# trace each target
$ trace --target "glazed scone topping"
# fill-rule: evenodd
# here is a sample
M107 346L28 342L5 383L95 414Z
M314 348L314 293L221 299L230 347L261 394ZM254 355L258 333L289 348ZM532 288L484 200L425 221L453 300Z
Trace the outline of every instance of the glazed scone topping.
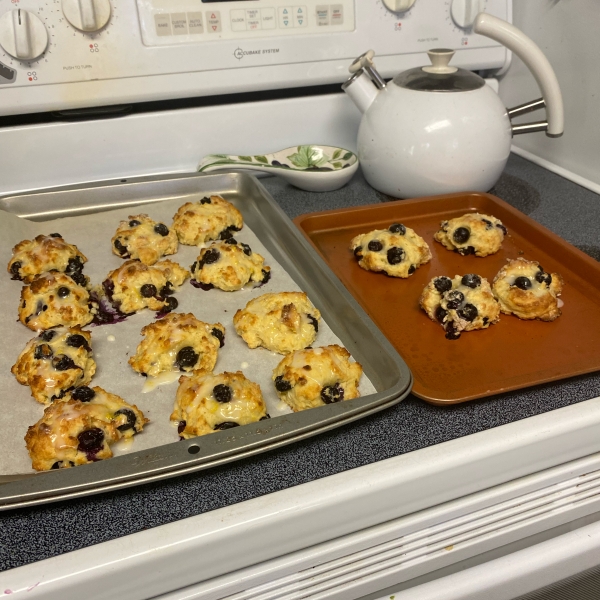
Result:
M434 234L434 239L439 242L446 248L464 255L473 254L480 257L484 257L496 253L500 248L507 232L506 228L499 219L492 216L475 213L468 213L460 217L441 222L440 230Z
M46 408L42 417L35 425L29 427L25 437L26 445L32 461L33 468L38 471L72 467L113 457L109 444L128 438L141 431L148 421L136 406L127 403L121 398L98 387L91 388L84 386L75 389L62 400L56 401Z
M285 356L274 370L272 377L278 397L291 407L294 412L354 398L361 396L358 387L363 370L361 365L356 362L350 362L350 353L344 348L336 345L310 349L300 350Z
M21 280L27 283L31 283L35 276L52 271L56 271L68 274L78 284L86 287L90 281L82 273L83 266L87 259L76 246L65 242L61 235L55 232L49 235L40 235L32 240L23 240L13 248L13 256L9 262L7 269L13 280Z
M240 231L244 225L241 213L230 203L219 196L214 195L203 198L197 203L188 202L179 208L173 219L173 226L181 243L188 245L199 245L211 240L232 238L232 232Z
M500 307L494 298L489 282L484 278L476 274L468 274L463 276L457 275L452 279L445 276L434 277L424 289L420 298L420 305L432 320L440 323L446 332L446 338L452 340L458 339L463 331L469 331L487 328L499 320Z
M214 368L217 360L218 349L224 345L225 329L220 323L208 324L196 319L193 314L170 313L162 319L145 326L140 333L146 337L138 346L136 354L129 359L129 363L135 371L153 378L163 372L172 371L191 371L200 369L210 371Z
M556 273L547 273L538 262L519 258L509 261L499 272L494 279L492 287L494 295L500 303L501 311L506 314L513 314L522 319L539 319L545 321L552 321L560 316L562 303L559 299L562 291L563 281L561 276Z
M256 348L260 346L272 351L284 354L305 348L314 342L317 335L320 316L320 312L312 304L304 292L281 292L279 293L267 293L251 300L244 309L238 310L235 315L233 321L236 331L244 340L250 348Z
M86 385L90 382L96 370L96 364L92 358L91 339L90 333L77 327L69 328L60 327L46 331L30 341L19 356L11 371L21 385L30 385L33 398L44 405L63 397L72 388Z
M60 325L71 327L78 325L83 326L91 322L96 308L85 288L75 283L71 277L65 274L54 271L34 277L30 285L24 286L21 292L21 301L19 307L19 320L26 326L34 331L45 330Z
M352 241L350 247L358 261L359 266L368 271L381 272L394 277L407 278L420 266L431 260L431 253L428 245L414 230L399 223L394 223L386 230L376 230L356 236Z
M269 265L264 267L264 257L252 251L249 245L237 242L233 237L223 241L212 243L209 247L202 249L196 261L192 264L191 269L193 276L191 282L193 286L208 290L215 287L225 291L233 291L241 289L245 285L256 287L268 282L271 276Z
M151 266L146 265L136 260L128 260L119 268L109 273L98 293L105 295L114 307L124 314L130 314L146 308L157 311L169 312L177 308L178 302L172 295L184 282L191 275L188 271L175 262L168 260L161 261Z
M178 431L181 437L186 439L255 422L269 418L259 385L245 378L242 372L214 374L209 372L197 371L190 376L182 376L179 380L179 386L171 419L178 423Z
M178 248L177 234L173 228L169 229L164 223L154 221L146 213L133 216L129 216L128 220L121 221L115 235L111 240L113 253L122 258L137 259L147 265L153 265L164 256L175 254Z

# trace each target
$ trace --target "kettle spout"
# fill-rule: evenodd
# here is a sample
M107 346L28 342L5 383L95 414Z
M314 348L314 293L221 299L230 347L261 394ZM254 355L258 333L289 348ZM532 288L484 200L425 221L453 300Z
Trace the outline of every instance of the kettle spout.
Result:
M363 113L367 110L381 90L385 88L385 82L375 68L373 60L374 54L374 50L369 50L353 61L349 69L351 76L341 87L350 97L359 109Z
M352 75L342 86L343 91L346 92L361 112L364 113L369 107L381 91L366 73L361 69Z

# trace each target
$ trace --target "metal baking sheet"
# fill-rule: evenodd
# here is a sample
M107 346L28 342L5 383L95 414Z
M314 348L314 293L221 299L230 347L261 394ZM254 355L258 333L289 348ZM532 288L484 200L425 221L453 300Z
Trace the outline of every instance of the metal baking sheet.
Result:
M481 193L465 193L420 199L397 201L380 204L301 215L294 221L407 362L414 376L413 394L433 404L446 405L467 401L600 370L600 264L558 236L497 197ZM546 271L559 273L564 279L562 316L552 322L524 321L514 316L501 314L499 323L485 330L465 333L456 341L446 341L442 327L428 318L419 306L419 297L426 284L435 276L476 273L491 281L506 261L518 257L538 261ZM432 251L432 261L420 267L409 279L395 279L361 269L349 248L350 241L358 234L377 229L384 229L394 222L403 222L424 238ZM501 219L509 231L499 252L484 258L460 255L447 250L432 238L442 220L458 217L468 212L489 214Z
M297 285L307 293L335 334L362 365L376 392L357 399L293 414L286 414L258 423L189 440L162 445L127 454L105 461L70 469L48 472L0 485L0 509L19 507L117 489L207 468L278 447L325 431L373 413L402 400L410 391L412 376L405 363L260 184L254 177L242 174L215 175L194 175L147 178L46 190L0 198L0 209L33 221L42 221L126 208L135 211L144 204L143 211L152 213L152 203L170 200L178 206L187 201L193 201L211 193L220 193L239 208L248 227ZM214 302L214 298L198 290L200 299ZM103 327L91 328L94 338ZM237 335L228 328L228 339ZM130 342L134 349L141 337ZM68 240L69 231L61 231ZM273 291L266 286L264 292Z

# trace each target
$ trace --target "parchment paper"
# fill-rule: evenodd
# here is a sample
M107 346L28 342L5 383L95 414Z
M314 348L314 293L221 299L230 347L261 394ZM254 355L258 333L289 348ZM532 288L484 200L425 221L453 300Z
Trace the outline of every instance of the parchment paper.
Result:
M181 198L124 209L39 223L25 220L0 210L0 265L2 282L0 298L0 342L3 348L0 354L0 476L33 472L24 441L27 428L42 418L44 407L31 397L29 387L20 385L9 370L26 344L36 334L16 320L22 282L10 280L6 267L12 255L11 249L23 239L30 239L40 234L61 233L67 242L75 244L88 259L83 269L94 285L102 282L110 271L122 265L123 260L112 253L110 241L120 221L133 214L146 213L155 220L171 225L173 216L182 203ZM265 258L265 264L271 267L272 279L263 287L232 292L195 289L187 280L175 295L179 303L176 312L191 313L206 323L220 323L226 327L225 347L221 348L214 373L242 370L246 377L260 385L271 418L291 411L276 395L271 378L272 372L283 356L261 348L250 350L234 329L232 320L236 310L245 306L250 299L268 292L293 291L300 289L260 242L248 226L244 225L243 229L235 234L236 240L246 243ZM92 335L92 347L98 370L89 386L99 386L138 406L150 420L144 431L133 438L133 443L126 445L118 444L112 447L115 455L150 448L179 440L175 425L168 419L172 411L178 382L163 385L148 393L141 393L146 379L133 371L127 362L141 340L140 329L154 320L156 313L146 309L115 325L87 326ZM179 244L178 254L166 257L189 269L199 253L199 248ZM315 346L323 346L335 343L342 344L325 322L321 320ZM362 396L377 392L368 378L364 375L359 386Z

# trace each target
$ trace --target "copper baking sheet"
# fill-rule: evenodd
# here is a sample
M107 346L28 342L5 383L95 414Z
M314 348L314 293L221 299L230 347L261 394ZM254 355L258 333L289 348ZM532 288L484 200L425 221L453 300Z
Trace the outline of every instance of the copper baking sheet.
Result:
M405 360L414 375L413 394L429 402L442 405L457 403L600 370L600 264L530 218L495 196L479 193L465 193L307 214L295 218L296 224ZM523 321L513 316L501 315L500 322L486 330L465 333L456 341L445 340L443 328L428 318L418 305L419 294L433 276L477 273L491 281L506 260L520 257L541 262L546 271L560 273L564 279L562 316L553 322ZM412 228L428 242L433 256L431 262L421 267L408 279L393 278L361 269L349 248L350 241L357 234L388 227L392 222L401 222ZM502 220L509 232L500 251L490 257L461 256L447 250L432 238L441 220L457 217L467 212L477 212L493 215Z

